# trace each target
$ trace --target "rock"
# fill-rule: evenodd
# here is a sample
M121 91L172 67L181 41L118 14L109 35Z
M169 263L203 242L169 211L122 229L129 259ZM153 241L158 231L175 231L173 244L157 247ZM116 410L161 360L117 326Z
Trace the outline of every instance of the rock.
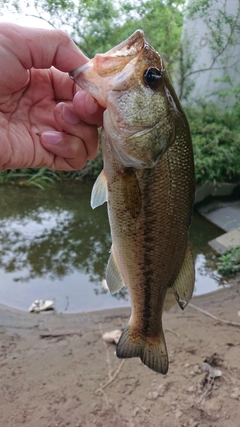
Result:
M200 366L199 365L195 365L193 369L195 373L196 374L200 374L201 372Z
M239 388L234 388L232 393L231 393L230 397L236 399L240 399L240 392Z
M134 408L133 413L134 418L138 413L140 408L139 407L135 407L137 408Z
M153 392L149 392L148 395L148 399L151 400L155 400L159 395L160 394L156 391L151 391Z
M113 343L117 344L119 340L122 333L122 331L120 330L112 330L114 331L104 333L102 336L103 340L107 343Z
M163 397L165 393L166 389L166 384L160 384L157 389L158 391L158 395L161 397Z
M215 398L211 398L213 399L207 400L205 402L205 406L204 404L206 411L220 411L222 407L222 403L219 399Z
M191 393L195 391L195 387L194 386L190 386L187 390L187 392Z
M183 414L181 410L177 409L175 413L175 416L178 420L182 415Z

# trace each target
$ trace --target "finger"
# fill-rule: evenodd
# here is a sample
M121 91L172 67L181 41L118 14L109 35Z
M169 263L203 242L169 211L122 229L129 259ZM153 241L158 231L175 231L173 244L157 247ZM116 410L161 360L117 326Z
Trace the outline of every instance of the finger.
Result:
M54 96L56 102L63 101L72 101L74 95L76 91L76 86L74 82L69 78L69 74L68 73L64 73L52 67L50 71L51 75L51 80L53 88ZM39 73L39 70L36 71Z
M76 136L82 140L85 145L87 154L87 159L90 160L96 157L98 148L98 134L97 127L93 125L90 125L82 121L79 117L75 112L70 104L65 103L61 102L62 103L57 104L54 111L54 116L57 123L60 129L72 135Z
M87 160L87 153L85 145L83 141L78 137L59 132L53 131L47 131L42 133L40 140L42 145L46 150L53 155L51 164L49 164L49 168L60 170L75 170L83 168L86 164Z
M81 119L87 123L92 124L99 126L102 126L103 122L103 118L104 108L98 104L96 100L87 92L83 90L79 90L75 95L73 99L73 106L74 110L78 115Z
M53 65L60 70L68 72L82 65L87 61L87 57L77 48L70 36L61 30L51 29L45 29L24 27L8 23L9 24L2 23L0 24L1 40L7 50L18 59L24 69L37 68L49 68Z

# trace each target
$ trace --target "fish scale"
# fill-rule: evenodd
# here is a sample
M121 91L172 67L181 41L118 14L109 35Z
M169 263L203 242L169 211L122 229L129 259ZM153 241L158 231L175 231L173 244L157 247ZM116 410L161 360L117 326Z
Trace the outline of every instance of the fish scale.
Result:
M72 77L79 86L88 91L106 108L103 121L102 146L104 168L93 187L91 202L93 208L107 201L112 241L112 247L106 274L107 285L113 294L128 285L132 310L130 319L119 340L116 352L119 358L139 357L143 363L156 372L166 374L168 367L168 357L162 325L162 313L167 290L171 287L181 308L186 306L192 295L195 277L193 259L188 242L188 237L194 198L194 168L191 138L187 120L171 84L161 57L147 42L142 31L137 31L125 41L105 54L98 55L87 64L72 73Z

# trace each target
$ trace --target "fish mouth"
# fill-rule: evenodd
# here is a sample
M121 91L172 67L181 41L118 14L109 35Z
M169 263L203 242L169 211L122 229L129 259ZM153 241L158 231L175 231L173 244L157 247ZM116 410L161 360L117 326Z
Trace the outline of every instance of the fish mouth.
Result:
M96 85L96 73L92 59L89 62L78 68L69 73L70 78L80 87L88 92L96 99L99 104L105 108L107 108L106 92L103 85Z
M136 30L130 37L111 49L104 55L108 55L115 56L117 57L134 56L139 52L141 51L146 42L145 36L143 31L141 30Z
M142 30L137 30L127 39L103 54L98 54L87 63L69 73L70 77L78 86L87 91L105 108L107 108L107 92L112 89L117 90L123 90L128 88L124 86L124 79L129 75L134 73L133 67L134 67L139 56L147 42L146 41L144 33Z

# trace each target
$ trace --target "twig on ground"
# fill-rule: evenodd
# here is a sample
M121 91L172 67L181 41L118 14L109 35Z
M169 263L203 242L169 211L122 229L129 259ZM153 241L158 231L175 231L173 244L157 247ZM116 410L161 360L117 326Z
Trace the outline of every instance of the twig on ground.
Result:
M108 374L109 380L102 386L95 390L95 393L99 393L98 392L102 393L105 399L107 404L109 404L108 398L106 394L103 390L109 385L113 382L119 373L125 361L126 360L122 360L114 374L112 374L112 371L110 357L108 348L108 344L103 340L105 346L106 352L106 358L108 366ZM103 332L101 323L99 323L99 328L101 335L102 336L103 336Z
M122 360L120 364L114 374L110 380L101 387L95 390L96 393L100 391L101 392L109 385L113 382L119 373L123 365L124 365L125 360L126 359Z
M105 399L107 405L109 405L109 401L107 395L102 388L100 388L95 391L97 392L101 392Z
M84 334L80 331L60 331L52 332L48 331L50 332L43 333L39 335L41 339L48 338L57 338L67 336L71 336L76 335L81 336Z
M165 332L170 332L174 334L175 336L179 338L180 336L180 334L179 334L175 331L174 330L169 328L165 328Z
M112 370L110 358L108 347L107 343L103 340L106 352L106 359L108 367L108 375L110 381L112 377ZM103 336L103 332L101 323L99 323L99 329L101 334L101 338Z
M204 310L199 307L198 307L191 303L189 303L188 306L198 311L215 320L221 323L222 323L237 327L240 327L240 323L232 321L226 320L219 318L208 312Z
M203 400L205 398L211 394L212 392L213 387L213 383L208 387L210 388L206 388L206 389L202 394L197 402L198 404L202 404L201 403Z

